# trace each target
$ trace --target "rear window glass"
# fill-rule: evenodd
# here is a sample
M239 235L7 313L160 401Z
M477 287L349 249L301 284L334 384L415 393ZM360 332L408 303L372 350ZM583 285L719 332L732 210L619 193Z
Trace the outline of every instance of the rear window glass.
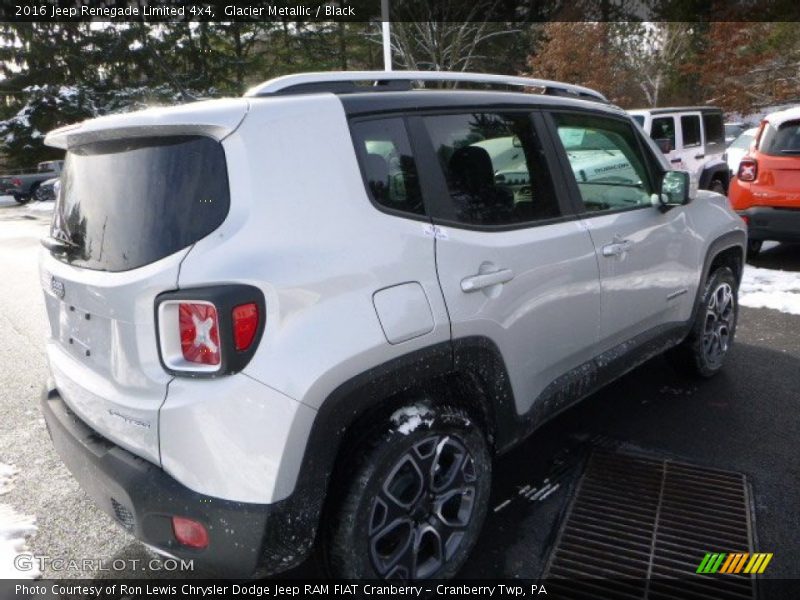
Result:
M68 153L62 178L61 191L54 214L51 235L70 244L71 250L60 258L77 266L96 270L125 271L149 264L187 247L215 230L227 216L230 201L225 157L221 143L198 135L98 142L71 149Z
M768 122L760 138L759 150L766 154L777 155L800 154L800 120L786 122L782 124L777 128Z

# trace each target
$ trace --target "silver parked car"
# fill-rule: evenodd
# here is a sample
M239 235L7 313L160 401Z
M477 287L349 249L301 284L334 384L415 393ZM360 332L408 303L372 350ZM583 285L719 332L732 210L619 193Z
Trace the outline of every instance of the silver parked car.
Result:
M477 541L489 501L492 457L511 448L548 419L665 349L677 365L704 378L720 372L734 339L746 235L743 223L718 193L690 191L689 173L671 170L653 141L596 91L567 84L502 76L421 72L344 72L286 76L254 87L246 96L103 117L49 133L46 143L67 150L63 185L40 263L50 329L46 343L51 375L41 404L55 448L100 508L148 546L233 577L285 570L303 561L318 542L333 574L347 578L442 578L454 576ZM419 81L544 88L542 95L504 91L414 90Z

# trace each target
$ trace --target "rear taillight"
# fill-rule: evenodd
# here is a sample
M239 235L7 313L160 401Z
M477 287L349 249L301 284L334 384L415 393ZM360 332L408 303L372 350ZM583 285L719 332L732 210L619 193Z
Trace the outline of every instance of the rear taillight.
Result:
M743 221L746 226L749 226L749 216L745 215L740 215L741 220Z
M740 163L737 174L737 178L742 181L751 182L756 180L758 173L758 168L757 161L752 158L743 158Z
M266 312L266 306L263 292L254 286L242 284L225 284L215 286L201 287L165 292L156 297L156 318L160 360L166 371L174 375L193 377L217 377L242 371L254 356L264 331Z
M210 303L181 302L178 309L178 324L182 355L187 362L213 366L219 365L221 361L219 326L216 308Z
M257 332L259 323L259 317L258 306L254 303L248 303L234 307L232 314L232 319L234 342L235 349L240 352L249 349L252 344Z
M22 180L18 178L12 178L11 180L11 184L15 187L21 187L22 185Z

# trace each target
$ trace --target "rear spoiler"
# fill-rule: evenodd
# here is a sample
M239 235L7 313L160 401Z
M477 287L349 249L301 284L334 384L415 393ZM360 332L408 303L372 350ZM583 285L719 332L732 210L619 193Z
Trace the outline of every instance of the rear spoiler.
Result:
M244 99L226 99L201 102L171 107L150 108L140 111L104 116L65 126L50 131L44 139L46 145L63 149L94 142L117 139L158 136L193 135L204 135L221 141L236 130L246 115L249 108L249 102Z

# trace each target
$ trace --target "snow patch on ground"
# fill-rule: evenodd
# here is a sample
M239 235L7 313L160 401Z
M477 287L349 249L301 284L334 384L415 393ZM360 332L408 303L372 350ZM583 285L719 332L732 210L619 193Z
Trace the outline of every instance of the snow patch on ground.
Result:
M420 425L425 424L429 426L433 423L433 419L434 413L430 408L424 405L417 404L399 409L392 414L391 421L397 426L397 430L404 435L408 435L417 429Z
M26 545L25 538L36 531L35 521L34 517L20 515L9 506L0 503L0 579L25 578L35 578L41 574L36 570L22 571L15 568L14 560L17 555L28 552ZM17 473L17 469L12 466L0 463L0 497L13 489L13 480Z
M791 314L800 315L800 273L785 271L752 267L748 265L745 269L739 291L739 301L741 305L756 308L768 308Z
M14 206L19 204L14 200L13 196L7 195L4 195L0 196L0 207L5 206Z
M52 212L54 208L55 201L45 201L43 202L34 202L30 203L27 207L29 211L38 212Z

